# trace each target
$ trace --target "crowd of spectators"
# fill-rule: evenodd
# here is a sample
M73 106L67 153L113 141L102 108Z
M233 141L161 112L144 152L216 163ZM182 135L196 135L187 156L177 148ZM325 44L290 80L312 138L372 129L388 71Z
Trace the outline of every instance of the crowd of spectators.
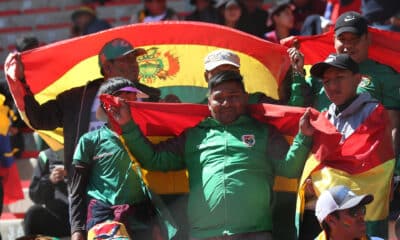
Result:
M362 98L362 106L372 103L368 115L381 104L388 110L390 123L385 123L392 131L395 154L399 155L398 125L400 121L399 112L399 73L389 67L373 62L366 55L370 43L367 25L387 30L400 31L400 7L387 1L375 1L295 0L274 2L266 9L262 0L189 0L195 10L183 17L167 6L167 0L144 0L142 10L132 14L131 23L153 22L168 20L181 20L198 21L219 24L242 31L278 44L284 38L295 35L313 35L325 32L332 28L335 33L335 48L337 53L330 56L324 62L314 65L313 78L304 79L304 55L295 47L288 50L292 65L293 76L289 83L294 82L297 77L309 91L310 96L301 95L312 100L307 105L322 111L328 110L327 118L332 122L339 121L335 117L354 103L355 99ZM82 149L81 155L73 157L74 143L88 132L93 124L100 124L93 113L101 109L108 111L96 99L101 85L111 78L122 77L127 81L133 82L131 87L146 95L146 101L165 102L170 100L160 98L160 91L137 82L138 67L137 57L143 54L142 49L133 47L123 39L115 39L105 45L99 54L105 56L100 64L104 78L92 80L86 87L69 90L59 95L57 99L46 103L46 107L39 105L29 91L29 86L24 86L28 91L28 95L25 99L26 111L33 127L37 129L51 129L62 126L68 133L64 136L66 150L61 153L55 153L50 150L41 152L40 164L35 171L30 189L30 195L37 205L32 208L27 215L25 233L64 236L70 229L68 222L54 222L68 218L66 173L72 173L69 177L73 184L73 196L72 200L75 220L71 234L75 234L74 239L85 239L85 216L80 215L85 187L93 181L104 181L104 179L87 179L92 177L87 161L82 155L88 154ZM210 54L213 60L220 58L229 62L223 66L208 67L207 56L204 62L206 81L217 82L209 86L210 94L219 91L218 86L232 87L245 99L241 90L240 59L233 53L219 50ZM71 15L71 37L81 36L113 27L107 21L98 19L94 7L82 6ZM313 205L310 219L305 218L306 227L311 229L300 234L300 239L315 238L321 230L319 224L325 232L335 224L336 215L330 212L321 217ZM353 90L342 102L332 100L336 90L331 90L327 82L338 84L341 72L332 74L330 79L324 74L331 67L350 71L352 84L349 88ZM50 233L35 226L35 218L51 219L48 212L54 211L61 212L53 223L67 227ZM85 127L80 126L75 113L83 106L76 96L82 97L82 91L89 91L93 106L85 106ZM365 216L365 205L373 201L369 195L348 208L358 207L354 216ZM258 236L243 235L240 231L229 234L249 237L272 239L271 228L264 227ZM258 95L254 103L292 104L288 101L277 101L265 95ZM195 231L196 239L214 237L210 230L204 231L200 228L209 226L203 222ZM373 76L374 86L359 86L359 73ZM24 38L19 45L24 45L23 51L39 45L39 41L34 38ZM54 194L62 190L62 211L51 209L52 201L58 201ZM390 79L391 84L378 94L375 86L383 85L378 80L383 75ZM70 117L71 121L47 116L50 107L66 116ZM305 139L312 136L311 126L306 126L309 112L306 113L301 122L303 129L308 128L309 132L303 131ZM354 132L346 124L337 127L347 134L342 141ZM56 109L63 104L70 104L70 99L75 99L76 112L67 107ZM225 121L217 112L215 118L223 124L232 124L236 119ZM131 146L132 150L139 156L149 143L142 143L142 148L138 150ZM371 232L382 237L387 237L384 232L386 228L375 230ZM179 166L160 167L164 169L184 168L188 163L180 162ZM120 76L119 68L130 67L125 76ZM361 21L354 26L347 25L346 19ZM392 210L397 214L390 220L396 220L398 211L394 202ZM65 164L67 170L56 170L60 163ZM351 196L353 189L341 188ZM341 14L342 9L357 11ZM400 189L396 188L394 196L398 197ZM170 96L177 102L181 102L177 96ZM209 220L214 220L219 224L218 219L210 216ZM336 195L338 190L330 190L332 195ZM202 102L212 101L213 95ZM147 156L143 156L143 162L149 161ZM295 94L295 89L289 89L290 94ZM126 164L129 165L129 157L125 156ZM361 124L366 118L356 120ZM152 234L153 228L143 239ZM380 69L379 76L373 71ZM356 115L358 110L348 113ZM340 85L344 90L348 85ZM149 164L151 168L160 168ZM223 67L218 72L216 67ZM399 174L397 167L394 174ZM184 233L181 238L188 238ZM323 70L318 69L322 63ZM210 108L215 107L209 102ZM137 188L141 182L136 182ZM46 199L51 194L51 200ZM87 212L87 206L82 208ZM178 154L174 158L182 157ZM300 178L298 172L295 177ZM325 81L316 81L317 78ZM236 117L242 116L240 112ZM46 196L42 196L42 190ZM146 196L140 196L141 200Z

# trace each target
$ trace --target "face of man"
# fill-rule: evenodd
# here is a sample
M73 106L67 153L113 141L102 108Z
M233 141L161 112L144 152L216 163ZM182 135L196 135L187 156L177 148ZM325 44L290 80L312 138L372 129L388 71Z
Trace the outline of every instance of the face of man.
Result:
M291 8L289 7L287 7L287 8L278 14L273 17L275 25L278 26L282 26L289 29L294 27L294 16Z
M330 222L330 226L332 230L332 234L343 237L341 239L362 239L366 234L366 224L364 219L366 210L365 205L356 206L356 207L344 210L338 211L338 217L331 216Z
M360 82L361 78L360 74L355 74L349 70L345 70L333 67L329 67L324 73L323 76L322 81L324 89L330 101L337 105L341 105L345 103L349 100L356 96L356 91L357 87Z
M206 71L205 74L205 78L207 83L212 77L213 76L218 73L223 71L230 70L240 72L238 67L228 64L223 64L209 71Z
M240 115L246 114L248 96L239 83L232 81L227 81L219 84L212 89L211 88L210 94L208 100L208 106L211 112L212 117L219 121L221 123L226 125L231 123L238 119Z
M352 59L356 62L359 63L367 59L368 57L368 50L370 42L369 34L364 34L360 36L356 34L349 32L345 32L337 36L335 36L334 42L334 46L335 48L337 53L345 53L349 54Z
M240 18L242 14L242 11L239 5L238 5L235 4L225 8L224 11L224 17L226 22L234 22L236 23Z
M116 77L122 77L127 79L133 82L137 82L138 80L139 70L136 53L132 52L132 53L125 55L111 61L107 61L103 68L103 72L105 73L105 77L107 78Z

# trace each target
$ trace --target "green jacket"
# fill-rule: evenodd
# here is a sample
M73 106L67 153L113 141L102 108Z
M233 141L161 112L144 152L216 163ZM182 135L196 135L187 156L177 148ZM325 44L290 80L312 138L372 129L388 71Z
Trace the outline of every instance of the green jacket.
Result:
M203 238L249 232L266 231L272 231L272 202L274 178L277 175L293 178L299 177L310 146L311 140L301 135L297 136L291 149L287 155L289 147L286 141L276 129L246 116L242 116L232 124L224 125L212 118L208 118L199 123L196 127L189 129L179 136L157 145L151 144L141 133L138 127L132 122L122 127L125 140L133 154L145 169L166 171L188 168L190 191L188 207L189 222L191 229L191 236L197 238Z

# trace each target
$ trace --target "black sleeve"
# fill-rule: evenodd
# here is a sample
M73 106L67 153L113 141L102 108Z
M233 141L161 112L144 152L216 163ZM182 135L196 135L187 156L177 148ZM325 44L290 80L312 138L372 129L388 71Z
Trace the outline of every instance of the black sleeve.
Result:
M87 204L86 197L86 189L88 181L89 173L89 166L85 164L81 164L77 165L73 165L74 169L70 187L70 210L71 230L71 234L77 231L86 231Z
M38 163L34 170L32 179L31 183L29 187L29 195L33 202L37 204L45 204L54 198L54 193L55 189L49 178L50 174L49 166L49 162L42 158L44 157L39 154Z
M25 112L27 116L32 127L37 129L46 130L52 130L58 127L63 127L62 120L63 116L62 115L62 110L59 105L57 100L51 100L41 105L38 103L32 93L28 92L26 96L24 96L25 108Z

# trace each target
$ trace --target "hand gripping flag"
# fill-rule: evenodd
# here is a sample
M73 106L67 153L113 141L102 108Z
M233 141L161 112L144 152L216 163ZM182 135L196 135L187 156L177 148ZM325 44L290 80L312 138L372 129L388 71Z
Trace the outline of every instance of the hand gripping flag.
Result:
M369 48L368 57L377 62L390 66L398 72L400 72L400 62L396 60L400 58L400 45L396 43L400 42L400 33L389 31L385 31L370 27L368 30L371 35L372 41ZM299 42L300 50L304 55L306 68L310 68L311 65L317 62L323 61L330 54L335 52L334 45L334 32L333 30L324 34L311 36L296 36L287 38L282 40L282 44L288 47L292 47L295 41Z
M313 148L308 160L306 162L300 182L297 207L298 216L300 221L305 207L306 180L311 179L317 196L325 190L337 185L346 185L357 194L374 194L374 201L367 206L366 218L369 234L380 235L384 230L381 226L386 223L386 219L388 215L389 207L390 186L395 162L391 139L391 135L389 127L384 123L388 121L388 116L386 111L382 105L379 105L363 123L345 140L341 142L342 136L330 122L326 118L324 113L313 117L314 121L312 123L317 130L314 136Z

